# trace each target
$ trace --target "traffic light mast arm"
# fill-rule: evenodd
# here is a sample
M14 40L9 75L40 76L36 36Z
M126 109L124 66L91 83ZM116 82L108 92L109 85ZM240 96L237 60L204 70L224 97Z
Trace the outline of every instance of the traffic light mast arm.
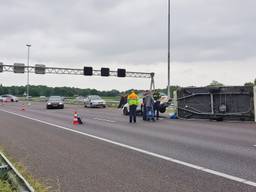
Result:
M69 68L50 67L46 67L41 69L44 69L46 74L61 74L78 75L83 75L83 69ZM154 74L154 73L136 72L126 71L126 76L124 77L139 78L152 78L152 74ZM0 68L1 66L3 70L1 71L10 72L14 72L14 65L0 65ZM35 73L36 66L29 66L29 67L24 65L25 72L27 72L29 70L30 73ZM101 76L101 70L93 70L93 76ZM109 76L113 76L117 77L117 71L109 71Z

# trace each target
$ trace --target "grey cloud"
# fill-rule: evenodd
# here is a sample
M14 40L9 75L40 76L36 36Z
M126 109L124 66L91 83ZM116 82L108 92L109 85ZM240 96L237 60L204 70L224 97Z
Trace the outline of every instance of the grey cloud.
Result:
M99 0L73 1L64 0L60 1L13 1L1 1L1 20L0 25L2 42L8 42L12 46L19 42L30 40L34 44L41 48L46 48L45 54L54 55L53 51L54 47L57 51L63 51L64 58L68 57L67 50L80 53L82 52L86 53L87 58L91 56L95 58L106 57L110 62L120 55L131 55L131 61L127 57L124 62L133 63L132 55L136 56L141 52L143 58L145 58L145 63L153 63L162 57L167 45L166 10L167 1L159 1L155 0L138 2L134 0L128 1L113 0L103 1ZM190 1L180 0L178 1L172 1L172 51L174 61L191 62L195 61L242 59L246 59L252 57L255 51L254 45L256 29L252 26L255 22L254 11L256 1L225 0L227 1L215 0L196 0ZM147 60L147 54L155 51L156 60ZM62 61L58 54L56 54L56 61ZM47 52L47 46L51 53ZM74 53L69 55L80 55ZM14 41L10 43L10 39ZM81 57L81 61L85 58Z
M212 1L203 1L200 0L196 1L192 1L184 8L184 4L174 3L173 7L177 6L177 10L174 7L173 14L172 38L173 42L172 47L174 51L174 58L178 61L188 61L192 62L196 60L199 61L216 61L235 60L237 59L242 60L254 57L255 49L254 43L256 39L255 33L256 29L253 25L255 22L255 13L254 8L256 5L256 1L246 1L232 0L222 1L218 0Z
M31 59L33 63L43 63L47 65L64 66L82 66L88 64L111 66L119 64L123 66L128 66L135 71L139 68L143 70L147 66L162 66L166 64L167 58L167 0L78 0L74 1L68 0L57 0L53 1L47 0L28 0L24 1L18 0L0 0L0 60L10 63L15 61L20 62L26 62L26 43L31 43ZM215 70L213 63L224 63L232 67L232 63L249 65L246 61L255 62L256 27L254 26L256 21L256 1L250 0L173 0L171 8L171 57L173 65L181 66L185 70L193 65L193 73L201 68L201 64L207 66L207 70ZM184 72L177 70L174 77L184 79ZM167 70L159 70L159 79ZM199 78L203 79L202 74Z
M47 58L46 54L56 56L55 60L60 62L72 60L74 55L78 56L81 55L80 58L74 58L74 61L91 60L95 59L95 63L101 56L111 62L115 62L117 58L125 58L121 55L130 55L130 61L128 57L122 62L132 63L139 52L144 53L155 51L158 52L163 48L164 41L163 36L159 30L164 27L163 23L158 20L158 12L153 12L156 1L152 1L151 4L146 4L145 1L141 4L134 1L108 1L104 3L101 1L90 1L75 1L75 3L70 3L73 1L54 1L51 3L44 1L35 2L17 3L17 6L9 5L12 12L6 12L9 22L4 22L1 28L8 31L2 37L3 40L12 39L29 39L31 42L42 49L33 56L42 56ZM145 63L150 63L148 55L141 55L142 58L145 58ZM82 56L81 52L85 52L85 57ZM61 57L60 51L64 55ZM148 7L147 11L143 10Z

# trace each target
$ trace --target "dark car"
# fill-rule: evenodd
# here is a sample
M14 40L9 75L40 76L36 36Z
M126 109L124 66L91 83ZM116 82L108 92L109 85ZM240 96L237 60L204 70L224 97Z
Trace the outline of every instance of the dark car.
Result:
M60 96L50 96L47 102L46 107L47 109L51 109L55 108L62 109L64 108L64 102L62 97Z

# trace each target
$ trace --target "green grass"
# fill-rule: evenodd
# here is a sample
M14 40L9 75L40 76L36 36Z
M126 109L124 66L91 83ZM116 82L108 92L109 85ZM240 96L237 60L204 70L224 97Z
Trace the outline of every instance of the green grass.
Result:
M5 152L1 146L0 147L0 152L2 152L14 166L19 172L27 181L30 185L34 188L35 192L48 192L51 187L46 187L40 182L31 175L26 168L26 167L12 158ZM8 182L4 180L0 180L0 192L14 192L17 190L13 190L11 186Z
M22 164L11 159L12 162L15 167L19 172L28 182L34 189L37 192L48 192L48 189L50 189L50 187L46 187L42 184L29 173L26 168Z
M14 192L14 191L9 183L5 180L0 180L0 192Z

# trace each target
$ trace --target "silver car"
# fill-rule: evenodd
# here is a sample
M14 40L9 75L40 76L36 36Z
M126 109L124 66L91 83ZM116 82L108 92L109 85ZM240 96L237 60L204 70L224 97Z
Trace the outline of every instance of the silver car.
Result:
M0 102L7 102L7 98L5 97L0 96Z
M100 96L96 95L91 95L87 96L84 100L84 107L101 107L105 108L106 106L106 101L101 98Z
M15 96L8 94L4 95L1 95L1 97L6 99L6 101L14 102L18 102L18 98Z

